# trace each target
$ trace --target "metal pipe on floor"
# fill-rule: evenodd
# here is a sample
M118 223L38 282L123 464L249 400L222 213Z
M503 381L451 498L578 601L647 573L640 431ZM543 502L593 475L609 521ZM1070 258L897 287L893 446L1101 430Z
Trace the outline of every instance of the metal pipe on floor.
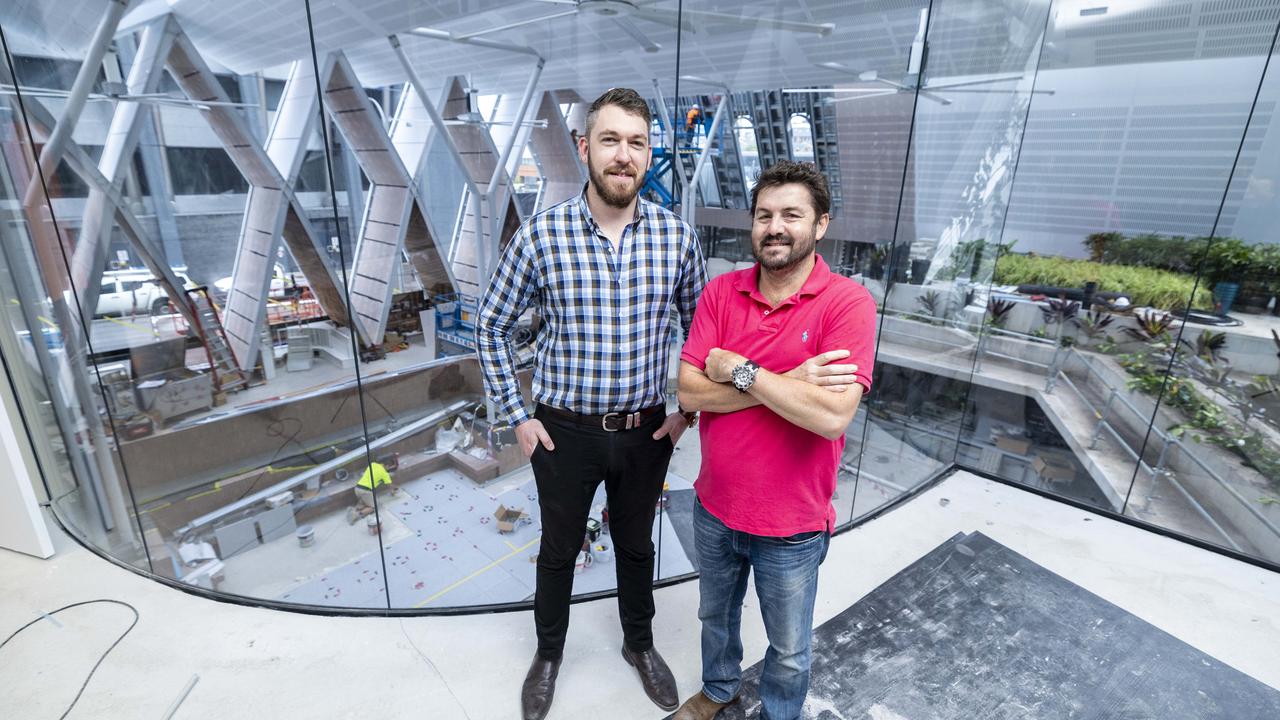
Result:
M474 406L474 401L459 400L404 427L375 440L370 440L355 449L230 504L224 507L201 516L178 528L174 535L181 538L193 531L299 485L366 456L366 452L397 442L440 422L453 415Z

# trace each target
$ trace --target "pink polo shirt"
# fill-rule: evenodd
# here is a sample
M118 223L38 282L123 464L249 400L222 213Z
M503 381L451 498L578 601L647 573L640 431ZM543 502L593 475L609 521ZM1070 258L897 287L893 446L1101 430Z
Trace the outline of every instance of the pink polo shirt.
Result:
M793 424L761 405L730 413L703 412L700 424L702 461L695 489L705 509L732 529L757 535L783 537L799 533L833 528L836 514L831 502L845 438L832 441ZM870 390L875 347L875 300L857 281L832 273L820 255L800 291L773 308L759 291L757 281L758 266L715 277L701 295L681 358L702 370L710 349L718 347L743 355L771 372L783 374L819 353L839 349L849 350L851 357L837 362L858 364L857 380L866 390Z

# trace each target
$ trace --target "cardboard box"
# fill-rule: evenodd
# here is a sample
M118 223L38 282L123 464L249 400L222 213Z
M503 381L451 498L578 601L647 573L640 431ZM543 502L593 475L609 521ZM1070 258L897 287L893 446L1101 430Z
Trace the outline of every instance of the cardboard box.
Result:
M1053 481L1069 481L1075 479L1075 470L1067 460L1053 455L1043 454L1037 454L1032 463L1032 469L1043 479Z
M1003 450L1021 455L1025 455L1030 449L1032 443L1030 439L1020 436L1002 435L997 436L995 442L996 446Z
M529 515L520 508L516 507L508 508L504 505L500 505L498 510L493 514L497 521L497 528L500 533L509 533L514 531L519 524L530 521Z

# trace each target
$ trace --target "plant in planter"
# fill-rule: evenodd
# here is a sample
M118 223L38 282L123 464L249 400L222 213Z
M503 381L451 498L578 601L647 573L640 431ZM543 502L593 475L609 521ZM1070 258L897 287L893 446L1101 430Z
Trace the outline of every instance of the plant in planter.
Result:
M1206 253L1202 273L1213 289L1215 302L1215 310L1223 315L1228 314L1240 289L1239 277L1252 263L1252 254L1250 248L1242 241L1236 238L1211 238L1211 243Z
M1083 243L1090 253L1090 260L1094 262L1102 262L1106 259L1108 247L1122 243L1125 239L1123 233L1114 232L1098 232L1089 234Z
M1045 306L1041 307L1042 318L1046 325L1064 324L1077 316L1080 306L1079 302L1062 299L1052 299L1047 301Z
M983 283L990 282L995 260L994 248L990 248L984 238L959 242L952 251L948 264L937 274L937 278L943 280L952 280L958 278L967 278L974 282Z
M1004 329L1010 314L1016 305L1015 301L996 298L993 297L988 300L987 308L988 316L987 323L993 327L999 329Z
M1210 330L1203 330L1196 339L1196 356L1211 362L1218 362L1226 360L1220 354L1227 344L1227 336L1225 332L1217 332Z
M1183 363L1187 372L1195 379L1214 390L1216 394L1226 399L1239 415L1243 427L1247 428L1253 418L1263 414L1264 410L1255 400L1249 390L1248 385L1237 382L1230 377L1231 365L1225 359L1213 360L1198 355L1186 359Z
M942 299L942 293L935 290L928 290L915 297L915 304L919 305L924 315L932 316L931 324L936 320L941 319L942 314L946 312L946 306Z
M1242 312L1257 314L1264 313L1271 299L1272 291L1271 285L1274 277L1274 269L1269 267L1273 261L1269 256L1270 245L1253 245L1248 247L1249 261L1241 271L1240 289L1236 299L1236 307Z
M1271 310L1273 315L1280 316L1280 243L1269 243L1254 246L1253 250L1254 258L1255 272L1260 274L1260 279L1264 286L1267 297L1265 302L1269 302L1273 296L1275 300Z
M1101 344L1111 339L1105 330L1115 322L1115 315L1099 310L1089 310L1085 316L1072 318L1072 322L1087 338L1087 345Z
M1191 343L1184 341L1188 352L1175 352L1170 338L1171 314L1147 311L1135 314L1136 327L1125 328L1125 333L1148 344L1142 351L1117 356L1118 361L1130 376L1126 387L1161 399L1162 403L1178 411L1186 419L1168 429L1171 434L1179 438L1188 433L1198 442L1210 442L1236 455L1244 466L1255 469L1270 481L1272 487L1280 491L1280 453L1265 434L1248 426L1255 417L1267 417L1265 403L1260 400L1270 386L1270 378L1256 378L1249 384L1232 379L1230 362L1219 352L1226 346L1219 333L1205 331L1195 342L1195 354L1189 351ZM1219 399L1210 398L1198 388L1208 386ZM1280 349L1280 334L1272 334ZM1227 412L1227 404L1235 411L1236 417Z
M1150 310L1135 312L1134 319L1136 327L1127 327L1122 330L1132 338L1143 342L1167 344L1171 342L1169 331L1174 321L1174 317L1170 313Z
M868 277L881 280L885 278L886 266L889 255L890 247L886 245L878 245L873 248L867 256L868 262L866 273Z
M1080 302L1061 299L1047 301L1041 308L1042 319L1046 327L1056 327L1056 336L1063 347L1071 345L1073 339L1069 337L1064 337L1062 333L1065 328L1066 323L1076 317L1080 308Z

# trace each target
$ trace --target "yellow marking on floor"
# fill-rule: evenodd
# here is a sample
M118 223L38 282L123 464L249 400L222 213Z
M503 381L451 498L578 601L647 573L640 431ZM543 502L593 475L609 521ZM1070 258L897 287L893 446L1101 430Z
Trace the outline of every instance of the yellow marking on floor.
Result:
M150 329L149 331L138 328L135 323L129 323L122 321L110 316L104 316L104 319L145 335L149 333L152 337L159 338L160 334L156 329Z
M308 464L309 465L279 467L268 466L265 471L270 474L275 473L292 471L309 469L310 468L315 467L315 464Z
M504 539L504 543L511 549L513 550L517 550L516 546L508 540Z
M213 489L187 497L186 500L192 500L217 493L221 491L221 482L219 481L214 483Z
M51 328L57 329L58 326L51 320L46 317L41 315L36 315L38 320ZM10 302L13 305L20 305L20 302L16 299L11 299Z
M165 502L155 506L142 511L142 514L146 514L157 511L172 505L172 502Z
M428 598L416 604L415 607L422 607L493 568L527 549L540 541L540 534L525 545L515 549L511 552L455 582Z

